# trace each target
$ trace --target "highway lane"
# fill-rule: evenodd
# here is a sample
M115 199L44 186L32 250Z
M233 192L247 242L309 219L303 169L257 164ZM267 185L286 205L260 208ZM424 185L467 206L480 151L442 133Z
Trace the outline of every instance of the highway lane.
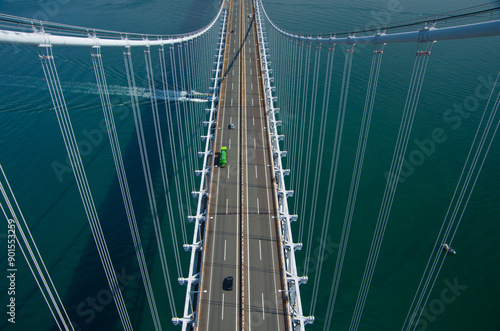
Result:
M286 321L282 302L283 294L278 291L286 287L281 282L278 255L278 244L276 236L277 219L274 210L272 180L272 170L269 166L271 163L269 159L269 144L267 140L265 111L259 76L260 70L260 63L258 59L256 31L255 27L254 14L251 1L246 1L244 8L244 30L248 31L245 43L243 75L245 101L243 108L244 138L242 147L245 155L245 173L244 180L245 194L245 245L247 250L244 268L246 275L245 289L247 298L245 308L247 312L245 321L246 329L251 330L285 330Z
M241 38L239 21L240 1L234 1L230 13L224 58L223 77L221 89L214 147L215 155L210 189L207 228L207 237L205 241L205 256L202 268L201 303L198 312L198 330L238 330L240 326L240 294L238 290L240 286L240 242L239 238L240 182L238 159L241 148L239 143L240 121L239 115L240 101L240 64L238 58L240 52ZM227 165L224 169L218 167L221 146L227 146ZM233 291L225 291L222 287L223 279L229 276L233 276ZM234 130L227 129L230 123L234 124Z
M267 136L262 93L259 81L259 65L256 46L257 41L252 4L249 0L233 0L230 12L224 62L224 71L220 97L214 148L215 152L214 164L218 165L220 148L226 145L228 165L224 168L213 167L209 197L207 231L200 289L200 306L198 310L196 330L285 330L285 315L283 310L282 295L278 290L284 288L279 274L278 245L276 238L277 219L274 214L273 195ZM223 290L223 281L228 275L233 277L233 291ZM230 123L234 124L233 131L228 128ZM242 241L245 250L240 252ZM244 266L242 275L241 260Z

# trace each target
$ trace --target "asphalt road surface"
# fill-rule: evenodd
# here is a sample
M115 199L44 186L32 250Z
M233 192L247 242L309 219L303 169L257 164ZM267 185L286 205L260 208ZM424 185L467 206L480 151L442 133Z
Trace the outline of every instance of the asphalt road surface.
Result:
M209 197L209 202L200 291L200 305L197 318L196 330L285 330L287 320L283 305L284 294L278 291L285 288L280 276L277 224L272 186L272 172L270 166L267 132L262 88L260 84L258 55L253 3L247 0L232 0L226 43L223 79L221 90L215 140L215 155ZM227 146L227 166L223 168L218 167L219 155L221 146ZM233 277L233 290L223 289L224 279L229 276ZM234 129L229 129L229 123L234 123Z

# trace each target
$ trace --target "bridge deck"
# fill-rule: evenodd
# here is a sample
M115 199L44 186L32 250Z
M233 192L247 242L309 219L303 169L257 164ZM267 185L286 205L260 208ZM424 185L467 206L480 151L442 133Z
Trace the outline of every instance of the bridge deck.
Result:
M269 143L267 139L265 109L263 103L264 98L259 78L260 70L253 6L251 0L233 0L231 5L226 43L223 80L221 90L215 140L215 165L218 165L220 148L226 145L228 163L226 168L213 167L210 190L204 257L202 268L200 303L196 326L196 330L239 330L243 329L284 330L287 325L287 316L283 308L283 294L278 291L286 286L281 282L277 234L277 222L272 185L272 171L269 158ZM223 280L229 276L233 277L233 291L223 290ZM234 129L228 129L230 123L234 123Z

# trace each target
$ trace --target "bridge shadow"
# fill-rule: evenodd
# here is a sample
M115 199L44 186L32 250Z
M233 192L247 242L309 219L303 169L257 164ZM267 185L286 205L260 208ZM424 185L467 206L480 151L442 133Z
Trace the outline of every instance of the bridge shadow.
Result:
M255 21L255 15L252 15L252 16L249 27L246 32L245 36L236 53L230 64L228 66L222 77L222 81L224 81L225 80L228 73L235 63L236 61L239 57L246 41L252 28Z

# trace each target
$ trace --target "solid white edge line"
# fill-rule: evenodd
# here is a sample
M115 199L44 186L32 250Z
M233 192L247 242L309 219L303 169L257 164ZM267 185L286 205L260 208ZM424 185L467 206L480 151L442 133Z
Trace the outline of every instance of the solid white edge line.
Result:
M280 324L279 320L279 316L280 316L278 308L279 293L280 292L276 291L275 298L275 306L277 314L276 315L277 327L278 329ZM270 213L269 216L269 224L270 236L272 239L272 223L274 220ZM268 210L270 210L269 197L269 190L266 190L267 200L268 206ZM267 162L264 164L268 164L272 161L268 159L267 153L264 153L264 158ZM270 256L274 257L274 248L271 240L271 254ZM262 109L262 105L259 101L259 114L262 114L263 110ZM264 170L266 181L268 181L268 172ZM276 277L273 277L274 283L274 288L277 289L276 284ZM262 129L261 134L262 140L264 143L264 132ZM273 270L277 270L275 268L274 258L272 258ZM261 124L264 128L263 118L261 118ZM258 88L260 96L260 84ZM275 239L280 240L280 237Z

